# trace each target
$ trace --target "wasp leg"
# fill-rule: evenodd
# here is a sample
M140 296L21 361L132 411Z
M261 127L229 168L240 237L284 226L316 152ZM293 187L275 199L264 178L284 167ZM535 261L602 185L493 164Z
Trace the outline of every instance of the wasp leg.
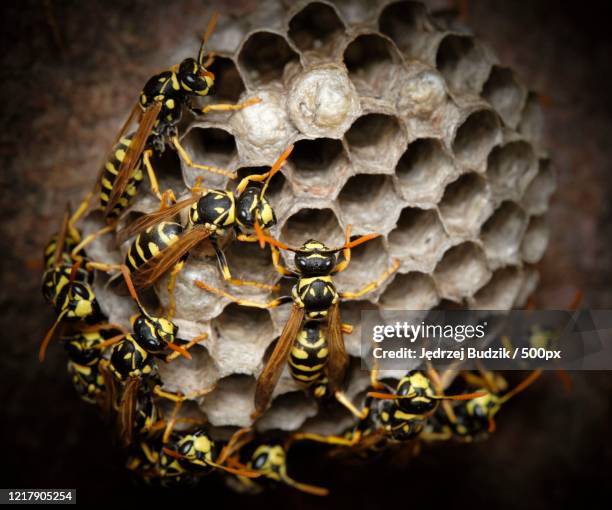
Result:
M79 256L79 252L83 250L83 249L97 238L114 231L117 223L113 223L87 236L72 250L71 255L75 259Z
M260 98L255 97L248 100L242 103L234 104L216 104L208 105L204 107L200 108L192 108L192 111L196 114L204 115L211 111L237 111L261 102Z
M378 359L375 358L373 362L373 366L370 372L370 384L374 389L378 390L382 390L386 389L385 385L380 382L379 377L379 366Z
M143 152L143 162L147 171L148 177L149 178L151 191L161 200L162 197L160 193L159 188L158 181L153 167L151 163L150 159L153 154L152 150L149 149Z
M196 345L202 341L206 340L208 338L208 334L205 333L197 336L190 341L181 346L184 350L188 350L195 345ZM165 357L165 362L169 362L175 359L182 354L179 352L174 352Z
M341 262L337 263L332 272L334 274L341 272L347 268L350 263L351 257L351 248L347 247L342 251L342 255L343 259ZM348 225L346 229L345 236L345 243L347 246L350 241L351 225Z
M270 173L269 171L262 174L254 174L244 177L240 182L237 187L235 191L236 195L240 195L246 188L250 182L264 182L267 178Z
M341 404L357 418L360 420L364 420L367 416L368 412L367 409L358 410L355 406L345 394L339 391L335 391L335 397L340 404Z
M351 447L357 445L361 439L361 434L357 431L350 439L340 436L327 436L311 433L297 433L292 435L292 442L306 440L318 442L327 444L343 446L349 446Z
M176 309L175 292L176 280L178 275L184 266L184 261L179 261L173 268L170 275L167 286L168 296L169 294L169 305L167 315L168 320L172 320Z
M180 157L188 166L199 169L223 175L231 179L236 179L236 173L223 169L207 165L195 164L184 148L180 143L177 135L172 138L172 142L177 152Z
M297 278L299 275L282 264L280 255L280 251L274 246L270 244L272 256L272 261L274 266L278 273L282 275L282 276L291 277Z
M215 52L210 52L207 57L207 60L201 65L205 68L206 68L210 67L213 63L215 59L216 55Z
M438 372L434 368L432 364L428 361L427 368L427 372L433 384L434 389L437 395L442 396L444 395L444 390L442 380ZM451 404L448 400L442 400L441 404L448 419L450 423L455 424L457 423L457 418L454 412L453 408Z
M225 281L233 285L242 286L250 286L272 291L280 289L278 285L273 285L252 281L237 279L232 277L225 255L223 251L215 240L211 240L211 243L215 251L219 267Z
M110 264L98 262L87 262L86 269L91 270L98 270L104 272L121 271L122 264Z
M194 280L195 285L202 289L216 294L226 298L240 305L254 308L267 309L274 308L282 304L287 303L292 301L291 296L283 296L270 301L266 303L262 303L244 299L238 297L224 291L211 286L199 280Z
M250 242L248 243L255 242L259 242L259 240L256 234L241 234L243 233L236 235L236 239L242 242Z
M394 259L393 264L377 279L371 282L361 289L355 292L341 292L340 297L344 299L357 299L366 294L372 291L378 287L388 278L394 273L396 272L400 265L399 259Z
M427 442L442 441L446 441L452 439L453 435L451 428L447 428L442 432L428 432L424 431L419 435L419 439Z
M81 236L75 226L76 222L82 217L85 212L89 209L91 200L94 195L94 191L90 191L85 197L75 212L70 218L68 222L68 230L69 234L72 238L81 241Z
M352 334L352 333L354 329L352 325L343 323L341 325L342 332L346 334Z

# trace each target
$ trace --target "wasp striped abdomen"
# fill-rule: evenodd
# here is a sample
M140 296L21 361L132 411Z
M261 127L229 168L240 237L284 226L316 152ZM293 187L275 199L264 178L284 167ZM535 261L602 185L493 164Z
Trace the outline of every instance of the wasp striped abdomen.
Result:
M106 208L122 162L126 155L131 143L133 134L121 138L113 150L111 158L105 163L100 182L101 189L100 194L100 203L103 210ZM142 159L139 159L134 169L127 185L116 204L108 214L107 218L111 219L118 218L122 213L130 204L137 192L138 188L144 177L142 166Z
M289 367L290 373L293 379L304 386L309 388L318 383L325 377L325 369L329 354L327 340L321 328L321 324L314 321L308 321L304 325L297 336L289 356Z
M126 255L125 264L132 273L137 270L164 250L179 241L180 236L184 230L180 223L164 221L146 230L138 235L130 247Z

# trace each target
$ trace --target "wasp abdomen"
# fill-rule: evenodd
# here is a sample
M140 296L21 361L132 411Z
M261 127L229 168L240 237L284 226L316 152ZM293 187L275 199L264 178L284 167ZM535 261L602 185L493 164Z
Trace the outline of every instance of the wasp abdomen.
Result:
M177 242L183 231L182 225L175 222L161 222L139 234L130 247L126 255L125 262L130 271L135 271L157 255L162 251Z
M318 322L308 321L298 334L294 344L290 353L289 364L290 373L297 382L309 387L324 377L324 370L327 363L329 353L328 349L327 340Z

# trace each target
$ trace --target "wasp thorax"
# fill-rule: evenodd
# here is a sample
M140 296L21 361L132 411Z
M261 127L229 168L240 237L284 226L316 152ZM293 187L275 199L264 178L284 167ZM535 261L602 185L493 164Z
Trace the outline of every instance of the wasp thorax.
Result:
M236 214L234 198L232 193L221 190L210 190L193 205L190 211L190 220L195 225L204 225L214 231L219 228L229 227L233 225L236 218Z
M212 74L206 71L204 67L200 66L196 60L192 58L184 59L179 67L178 74L178 79L183 90L189 93L200 95L208 95L214 83L214 78Z
M237 200L236 207L236 219L239 225L244 228L249 229L253 228L256 220L261 228L268 229L276 224L276 216L270 204L266 198L261 195L261 191L255 187L249 187L241 194Z
M336 264L336 255L332 252L321 242L314 240L309 240L296 252L294 260L295 265L301 275L308 276L321 276L330 274Z

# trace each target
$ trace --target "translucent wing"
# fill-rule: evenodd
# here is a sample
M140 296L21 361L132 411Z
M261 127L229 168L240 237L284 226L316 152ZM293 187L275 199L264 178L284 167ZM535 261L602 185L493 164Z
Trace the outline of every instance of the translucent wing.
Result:
M145 147L148 138L151 133L162 107L162 103L155 101L143 114L137 130L132 139L129 147L120 165L116 179L113 185L109 200L104 212L106 216L113 210L128 185L134 169Z
M327 370L331 388L334 392L340 390L343 382L348 364L348 356L345 348L338 301L328 310L328 342L329 356Z
M142 266L136 271L132 272L132 277L133 283L136 288L145 288L151 285L167 271L173 267L186 254L198 244L210 235L210 231L203 226L195 226L186 233L182 235L176 243L163 250L162 252Z
M141 381L137 378L131 378L126 382L121 399L119 413L119 436L123 445L127 446L131 444L134 431L136 400Z
M255 393L255 416L261 415L266 408L271 399L272 394L284 367L292 346L294 342L302 324L304 316L304 309L293 303L290 316L284 328L272 354L257 381Z

